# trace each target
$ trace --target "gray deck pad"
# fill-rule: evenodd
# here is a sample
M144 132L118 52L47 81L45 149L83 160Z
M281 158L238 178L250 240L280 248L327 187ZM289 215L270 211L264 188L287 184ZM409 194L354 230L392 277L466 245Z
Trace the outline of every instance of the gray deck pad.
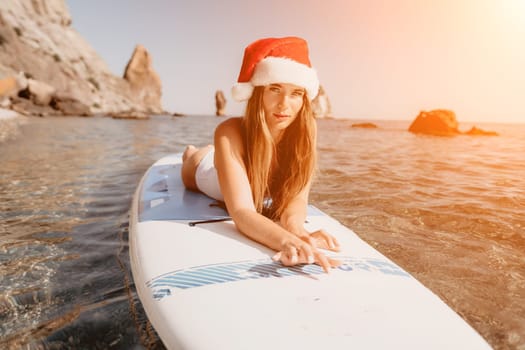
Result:
M166 165L159 165L151 167L147 173L143 183L140 196L139 215L139 222L155 220L211 220L229 218L228 213L223 209L217 205L217 201L201 193L193 191L187 189L182 182L180 174L181 170L181 164L170 164ZM308 215L326 215L311 205L308 208Z

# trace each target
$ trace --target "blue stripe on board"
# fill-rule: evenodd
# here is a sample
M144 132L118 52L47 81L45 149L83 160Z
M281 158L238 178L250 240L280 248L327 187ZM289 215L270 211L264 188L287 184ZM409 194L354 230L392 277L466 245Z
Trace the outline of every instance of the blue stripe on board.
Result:
M223 283L240 281L248 279L275 278L281 278L289 276L310 275L322 274L324 270L319 266L314 264L306 265L298 265L290 267L286 267L279 263L268 259L263 260L207 265L180 270L159 276L146 283L146 284L152 291L153 296L157 301L172 294L175 289L181 290L210 285ZM361 271L396 276L410 277L411 276L395 264L383 260L368 258L336 257L344 263L336 269L347 272L354 271Z

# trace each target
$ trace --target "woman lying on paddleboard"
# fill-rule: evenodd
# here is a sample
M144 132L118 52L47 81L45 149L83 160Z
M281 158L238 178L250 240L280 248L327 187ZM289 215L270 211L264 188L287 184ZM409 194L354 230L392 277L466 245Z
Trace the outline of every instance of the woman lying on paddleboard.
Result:
M245 116L226 120L215 129L214 144L200 149L188 145L183 155L182 180L188 189L200 191L215 199L223 201L238 230L250 238L278 252L273 258L288 266L297 264L318 263L327 273L331 267L339 266L339 262L326 256L318 248L339 251L339 245L336 239L322 230L310 233L303 227L306 217L309 191L316 166L316 124L310 102L318 94L319 84L316 71L311 67L306 40L295 37L261 39L249 45L245 50L243 62L237 83L232 89L232 96L239 101L247 101Z

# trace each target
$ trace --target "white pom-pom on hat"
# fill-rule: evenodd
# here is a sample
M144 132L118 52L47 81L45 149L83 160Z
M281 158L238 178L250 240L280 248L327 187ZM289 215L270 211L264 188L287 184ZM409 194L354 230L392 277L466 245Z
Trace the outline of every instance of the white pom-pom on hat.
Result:
M232 95L235 100L240 101L244 101L249 99L253 93L254 87L252 84L248 82L249 83L237 83L233 85L232 90Z

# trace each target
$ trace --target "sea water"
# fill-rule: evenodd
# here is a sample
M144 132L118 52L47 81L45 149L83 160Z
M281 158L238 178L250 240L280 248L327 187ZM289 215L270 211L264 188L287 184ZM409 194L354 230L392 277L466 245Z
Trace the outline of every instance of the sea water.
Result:
M0 143L0 348L28 347L38 349L87 348L94 349L163 348L138 300L130 270L128 250L128 214L133 193L143 173L157 159L174 152L181 152L187 144L204 145L212 142L214 127L225 118L202 116L174 117L158 116L148 120L117 120L105 117L85 118L23 118ZM311 203L333 216L417 278L439 296L470 324L496 349L525 349L525 125L495 124L477 124L483 129L499 132L499 136L470 136L440 137L416 135L407 132L410 121L373 121L379 128L365 129L352 127L356 120L319 120L319 167L310 198ZM460 124L465 131L473 125Z

